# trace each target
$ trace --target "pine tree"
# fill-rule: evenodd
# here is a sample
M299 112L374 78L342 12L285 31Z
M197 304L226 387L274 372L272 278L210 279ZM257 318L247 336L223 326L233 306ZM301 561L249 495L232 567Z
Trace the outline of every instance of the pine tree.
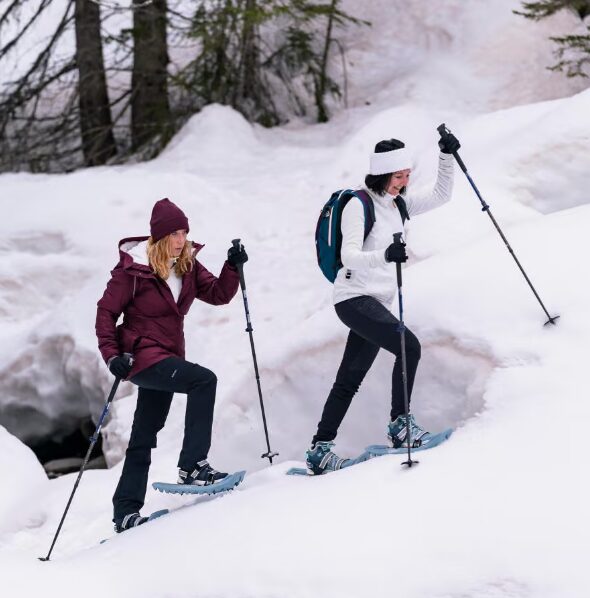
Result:
M296 115L305 115L307 98L313 98L319 122L325 122L329 116L325 101L328 94L340 98L341 88L329 74L330 52L337 43L333 33L337 26L362 23L339 9L340 0L321 2L309 0L209 0L200 2L192 20L191 35L199 44L198 56L175 76L175 83L193 98L193 109L214 102L230 105L242 113L249 120L272 126L289 118L289 109L279 105L277 98L287 99Z
M590 63L590 26L587 27L588 34L573 34L551 37L550 39L559 45L555 52L558 62L549 69L564 72L569 77L577 76L588 77L586 71ZM590 14L590 0L541 0L536 2L522 2L523 11L513 11L517 14L536 21L546 18L562 10L568 10L577 15L583 22Z
M284 34L279 40L275 52L268 60L272 70L289 90L291 98L300 106L300 111L305 114L304 99L292 83L300 79L307 90L313 97L317 114L316 118L318 122L325 122L330 118L326 103L327 95L338 99L342 97L342 89L330 73L330 58L333 46L337 48L343 58L343 49L334 34L337 27L344 29L349 25L371 25L366 21L354 18L340 9L340 0L329 0L325 2L319 2L315 0L289 0L281 3L278 13L283 15L285 24L283 28ZM344 71L344 87L346 87L346 76Z

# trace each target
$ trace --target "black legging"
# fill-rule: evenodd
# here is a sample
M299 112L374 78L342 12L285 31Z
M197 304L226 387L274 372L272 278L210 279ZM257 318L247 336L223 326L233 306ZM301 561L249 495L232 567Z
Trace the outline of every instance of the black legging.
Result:
M174 392L187 394L184 437L183 444L178 463L181 469L192 471L197 462L207 457L210 446L217 379L214 373L207 369L177 357L171 357L163 360L137 374L130 380L139 387L137 404L122 474L113 498L114 512L114 519L122 519L125 515L139 511L143 507L147 485L148 472L151 461L151 449L156 447L156 436L165 424Z
M392 377L392 403L390 416L392 420L405 412L402 374L401 341L399 329L399 320L375 298L368 296L360 296L336 304L335 309L339 318L350 330L343 358L334 384L325 404L318 430L311 443L333 440L354 396L375 359L380 348L384 348L396 356ZM421 354L421 346L416 336L407 327L405 331L408 395L411 396L416 372Z

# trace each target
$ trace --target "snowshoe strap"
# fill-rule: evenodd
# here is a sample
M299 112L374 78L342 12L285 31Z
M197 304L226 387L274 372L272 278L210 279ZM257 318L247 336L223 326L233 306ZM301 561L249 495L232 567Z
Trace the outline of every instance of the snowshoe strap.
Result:
M415 423L413 415L410 415L409 425L412 442L412 448L419 448L422 444L422 438L429 433ZM405 425L395 437L399 442L399 447L403 444L406 439L407 435L407 426Z
M122 529L128 529L132 527L136 527L147 521L147 518L141 517L139 513L132 513L125 516L122 521L121 526Z
M195 469L191 474L191 478L197 479L199 474L205 469L205 478L201 477L200 480L205 482L205 485L209 485L215 483L215 477L219 472L210 466L207 460L204 460L197 463L197 467Z
M331 451L325 454L320 463L319 467L323 470L327 469L330 470L339 470L342 466L345 460L345 459L339 457Z

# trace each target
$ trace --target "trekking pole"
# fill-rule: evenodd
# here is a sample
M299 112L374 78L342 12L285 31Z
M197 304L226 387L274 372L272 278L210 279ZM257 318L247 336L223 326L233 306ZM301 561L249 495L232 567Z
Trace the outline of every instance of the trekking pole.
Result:
M242 293L245 311L247 326L246 330L249 334L251 349L252 354L261 410L264 429L267 448L267 452L262 454L260 458L268 458L271 465L274 458L280 454L272 451L270 447L269 436L263 400L259 373L253 337L253 328L251 324L244 274L243 269L243 264L237 264L240 280L240 285ZM240 239L232 239L232 245L238 249L240 245Z
M402 375L406 421L406 435L408 451L408 459L401 464L411 467L420 462L416 460L412 460L411 453L411 439L409 409L409 402L407 382L407 368L405 338L405 326L403 318L402 276L401 263L396 263L398 293L399 309L399 324L398 328L400 333L402 365ZM402 244L401 238L403 233L395 233L393 236L394 244L398 245Z
M544 325L551 324L555 325L555 321L561 316L550 316L541 299L515 254L509 243L492 214L489 206L484 200L470 175L469 174L465 165L457 151L452 154L467 178L482 205L482 211L486 212L502 239L508 250L514 259L525 279L539 303L548 319ZM442 139L452 132L443 123L437 129Z
M54 537L48 553L46 557L38 557L40 561L49 561L52 552L56 542L78 486L93 449L98 439L100 431L118 387L121 380L121 377L116 377L99 420L94 434L90 439L90 445L88 449L84 460L82 464L71 494ZM129 353L123 354L127 359L130 366L133 362L133 356Z

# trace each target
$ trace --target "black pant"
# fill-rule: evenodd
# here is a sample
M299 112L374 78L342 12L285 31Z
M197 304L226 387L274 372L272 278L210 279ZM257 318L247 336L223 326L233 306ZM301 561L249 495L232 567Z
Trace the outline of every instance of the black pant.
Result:
M311 443L333 440L354 396L375 359L380 348L384 348L396 356L392 377L392 403L390 415L392 420L405 412L403 388L401 351L401 336L399 330L399 320L375 298L368 296L360 296L336 304L335 310L342 322L348 326L350 330L343 358L334 384L325 404L318 430ZM408 396L411 394L417 369L421 354L421 346L416 336L407 327L405 332Z
M164 427L174 392L187 394L184 437L183 444L178 463L179 468L192 471L197 462L207 457L210 446L217 379L214 373L205 368L176 357L171 357L163 360L137 374L130 380L139 387L137 404L122 474L113 498L114 512L114 519L121 519L127 514L138 512L143 507L146 491L149 467L151 463L151 449L156 447L156 439L158 432Z

